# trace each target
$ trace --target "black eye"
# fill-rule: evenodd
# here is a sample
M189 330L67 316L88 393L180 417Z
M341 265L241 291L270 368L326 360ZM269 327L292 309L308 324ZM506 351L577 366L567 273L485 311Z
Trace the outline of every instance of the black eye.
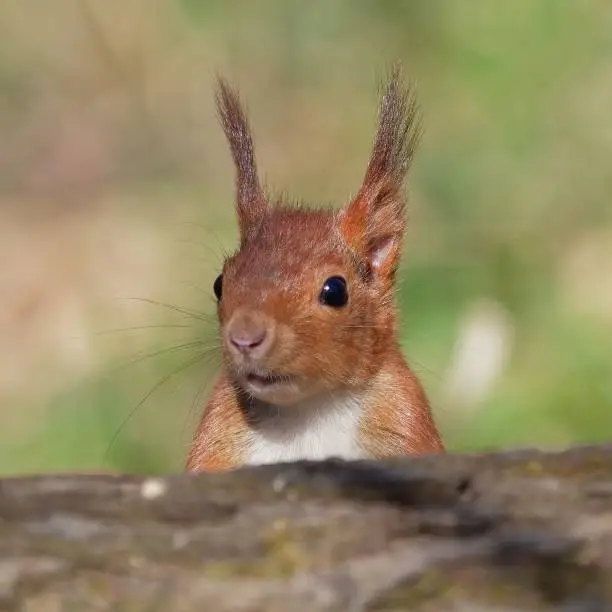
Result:
M348 293L345 279L339 276L334 276L327 279L322 289L319 299L322 304L336 308L343 307L348 302Z
M222 294L223 276L221 273L215 280L213 285L213 289L217 300L221 300Z

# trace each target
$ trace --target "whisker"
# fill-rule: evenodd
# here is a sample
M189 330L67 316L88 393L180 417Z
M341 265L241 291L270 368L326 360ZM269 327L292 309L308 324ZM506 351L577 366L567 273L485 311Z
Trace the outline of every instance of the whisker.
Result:
M92 335L98 336L99 335L106 335L114 333L118 333L142 330L151 329L166 329L185 328L193 328L193 325L183 324L155 324L151 325L144 325L120 328L118 328L96 332Z
M192 318L206 322L210 322L213 317L209 314L178 307L174 305L146 298L121 298L128 300L139 301L166 308Z
M216 305L216 299L212 293L212 292L197 285L186 281L181 281L180 285L181 284L189 287L197 291L202 294L214 304L212 305ZM215 315L210 315L212 323L213 318L216 321Z
M189 420L196 412L200 403L201 398L209 384L215 377L211 377L204 380L200 385L193 400L190 408L185 416L183 420L183 425L181 431L181 437L184 438L185 434L185 429Z
M409 363L417 368L423 372L427 373L433 377L439 382L443 382L443 377L441 374L426 366L421 362L417 360L409 358Z
M199 362L202 358L204 354L199 354L194 358L192 358L180 365L179 367L156 383L153 387L138 403L133 409L131 409L127 416L121 423L119 428L112 437L106 450L103 457L103 462L106 461L108 454L116 440L124 428L133 417L138 409L152 396L154 392L175 376L180 373Z
M212 256L216 258L218 264L221 264L228 255L227 249L222 244L217 233L213 233L209 227L195 221L184 220L182 224L196 227L202 230L206 233L208 238L214 240L219 251L215 251L206 241L198 245L208 249Z
M205 346L205 343L201 340L197 340L190 342L163 348L143 355L140 355L110 370L110 374L114 374L118 372L123 368L145 361L154 357L190 348L194 348L198 346ZM217 346L211 345L207 350L216 350Z

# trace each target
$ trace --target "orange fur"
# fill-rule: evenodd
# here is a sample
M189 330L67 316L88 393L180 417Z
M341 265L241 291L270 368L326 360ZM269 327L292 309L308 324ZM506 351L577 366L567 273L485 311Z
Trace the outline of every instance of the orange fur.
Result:
M417 377L407 365L400 353L393 353L386 366L380 373L377 386L372 389L368 399L364 401L364 414L361 424L361 437L365 448L372 457L381 458L413 453L442 452L444 448L432 416L427 398ZM389 401L389 396L393 397L393 401Z
M345 425L355 424L355 447L345 451L375 458L425 452L445 451L422 386L403 358L398 341L398 326L394 291L406 221L403 185L419 136L414 97L402 85L397 69L392 75L382 99L377 133L363 183L356 196L340 211L306 208L266 196L257 177L253 140L237 95L224 81L220 81L217 102L236 168L236 205L240 230L240 248L223 263L222 297L218 303L218 317L224 357L224 371L204 411L187 460L188 471L231 469L248 462L252 447L257 443L265 414L268 439L276 426L274 414L278 414L278 429L298 407L314 406L313 411L341 411ZM343 307L332 307L319 301L322 286L334 275L345 278L349 299ZM308 428L308 418L297 432L285 432L288 446ZM309 431L303 453L316 446Z
M248 427L239 406L231 385L226 378L222 376L215 386L210 397L207 409L204 413L188 456L186 468L190 471L220 471L239 466L242 461L243 452L248 433Z

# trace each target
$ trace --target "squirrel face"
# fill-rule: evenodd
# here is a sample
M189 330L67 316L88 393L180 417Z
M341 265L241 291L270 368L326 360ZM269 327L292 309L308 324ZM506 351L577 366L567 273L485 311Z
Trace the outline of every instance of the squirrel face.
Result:
M257 228L236 253L225 262L222 277L217 282L219 298L218 309L226 365L242 388L257 399L276 404L292 403L315 393L353 384L371 376L378 367L376 356L382 352L394 325L394 312L386 291L388 287L372 274L366 261L358 259L342 236L341 215L318 211L296 210L282 204L268 211Z
M240 230L240 247L224 263L223 270L214 283L225 366L238 390L268 404L289 405L318 393L355 388L366 383L382 365L382 359L396 339L395 278L405 225L405 210L401 185L411 160L418 136L415 126L415 104L411 96L401 88L396 69L381 102L378 130L365 178L359 192L340 211L311 209L281 201L272 201L259 184L252 139L248 123L236 93L220 79L217 100L222 125L228 139L236 167L237 211Z

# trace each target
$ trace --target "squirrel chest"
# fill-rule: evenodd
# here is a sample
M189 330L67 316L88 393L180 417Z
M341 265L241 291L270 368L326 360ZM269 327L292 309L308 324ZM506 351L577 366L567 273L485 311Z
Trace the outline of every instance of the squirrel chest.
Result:
M323 403L319 397L315 400L307 400L294 406L282 407L255 402L249 409L249 417L253 422L246 462L251 465L302 460L318 460L334 457L350 460L363 458L365 455L359 443L359 429L361 409L357 399L346 393L331 394Z

